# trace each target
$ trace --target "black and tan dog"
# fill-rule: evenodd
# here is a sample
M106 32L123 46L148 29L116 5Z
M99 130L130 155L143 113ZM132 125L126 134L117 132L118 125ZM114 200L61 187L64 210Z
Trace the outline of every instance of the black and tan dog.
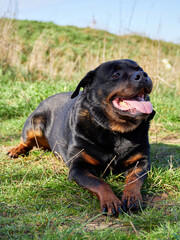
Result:
M87 73L87 75L82 79L74 92L61 93L50 97L42 102L38 107L28 118L25 123L22 134L22 141L17 147L12 149L8 152L9 156L14 158L27 153L35 146L41 147L44 149L52 150L56 156L62 156L69 169L69 177L98 197L101 207L101 211L116 215L122 210L127 211L130 209L138 209L139 205L142 200L140 190L144 180L150 167L148 134L149 122L153 117L155 113L149 100L148 94L152 91L152 81L139 65L135 62L130 60L116 60L108 62L102 64L94 70ZM110 169L115 173L125 172L126 179L123 193L121 201L117 198L108 184L97 176ZM84 87L83 92L79 93L81 87Z

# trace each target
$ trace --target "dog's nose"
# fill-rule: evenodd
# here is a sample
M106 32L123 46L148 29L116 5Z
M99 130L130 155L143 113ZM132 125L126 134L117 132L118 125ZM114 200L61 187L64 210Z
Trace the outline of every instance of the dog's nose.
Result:
M143 71L139 71L135 73L132 75L132 80L141 81L148 81L149 78L147 73Z
M151 80L146 72L142 71L139 71L135 72L133 75L132 73L131 80L134 85L135 86L139 88L145 87L148 94L149 93L150 93L152 89L152 85L153 85Z

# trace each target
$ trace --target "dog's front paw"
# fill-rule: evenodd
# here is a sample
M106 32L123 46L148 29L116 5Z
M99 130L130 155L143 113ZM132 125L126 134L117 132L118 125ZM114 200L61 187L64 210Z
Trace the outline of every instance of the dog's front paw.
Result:
M122 205L121 206L124 212L126 212L130 210L135 211L133 210L137 210L139 209L141 204L142 204L142 197L140 192L135 191L132 189L124 189L124 190L121 202L122 202Z
M110 195L108 195L102 199L100 200L101 208L101 212L106 213L109 215L113 215L117 216L120 213L122 213L121 205L122 205L120 200L114 195L108 194Z
M25 147L26 146L22 144L18 144L20 145L16 147L9 150L7 154L7 156L8 154L10 158L18 158L19 155L26 155L28 151L28 149L29 148Z

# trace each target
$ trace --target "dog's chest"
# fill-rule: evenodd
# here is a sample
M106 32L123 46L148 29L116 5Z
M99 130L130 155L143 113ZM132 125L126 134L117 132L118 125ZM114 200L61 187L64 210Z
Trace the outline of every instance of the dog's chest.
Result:
M139 142L135 142L129 139L127 139L119 137L120 138L116 138L114 142L114 151L117 156L117 160L119 160L123 159L127 157L132 153L137 150L141 143Z

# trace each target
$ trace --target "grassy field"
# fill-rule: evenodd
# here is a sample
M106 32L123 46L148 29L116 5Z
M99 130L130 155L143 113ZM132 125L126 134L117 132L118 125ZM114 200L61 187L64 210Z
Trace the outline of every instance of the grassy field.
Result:
M1 150L0 167L0 239L134 239L180 239L180 165L180 95L180 46L135 35L121 37L102 31L94 30L89 28L81 29L71 26L63 27L50 23L35 22L0 19L0 125ZM141 209L137 214L128 215L124 214L116 218L102 216L99 211L99 204L97 199L74 183L68 180L68 170L62 161L57 160L50 152L44 152L38 149L33 149L27 157L15 159L9 159L6 155L7 150L18 143L20 137L23 124L28 115L36 108L41 101L49 96L59 92L73 90L86 72L93 69L103 62L122 58L129 58L138 62L150 76L153 80L154 90L150 98L157 113L151 124L150 135L152 168L142 190L145 208ZM109 176L106 180L120 199L122 193L124 180L123 176Z

